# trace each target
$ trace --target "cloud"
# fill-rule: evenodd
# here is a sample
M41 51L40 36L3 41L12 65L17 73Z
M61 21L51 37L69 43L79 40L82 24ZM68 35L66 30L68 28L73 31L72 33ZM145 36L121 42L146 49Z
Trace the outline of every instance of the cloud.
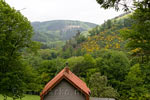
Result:
M113 9L105 10L101 8L99 4L97 4L96 0L6 0L6 2L16 9L21 11L21 13L25 16L31 21L42 21L64 19L73 20L77 20L89 22L100 24L104 22L104 20L106 20L114 17L124 12L121 12L123 11L117 12ZM23 10L21 10L23 8L27 8Z

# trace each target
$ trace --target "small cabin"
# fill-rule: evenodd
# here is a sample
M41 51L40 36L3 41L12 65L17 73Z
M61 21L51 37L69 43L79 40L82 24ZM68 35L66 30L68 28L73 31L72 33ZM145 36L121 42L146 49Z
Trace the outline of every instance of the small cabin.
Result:
M90 89L87 87L86 83L85 83L78 77L70 71L68 67L65 67L62 71L57 74L51 81L47 83L40 95L41 99L42 100L89 100L90 98Z

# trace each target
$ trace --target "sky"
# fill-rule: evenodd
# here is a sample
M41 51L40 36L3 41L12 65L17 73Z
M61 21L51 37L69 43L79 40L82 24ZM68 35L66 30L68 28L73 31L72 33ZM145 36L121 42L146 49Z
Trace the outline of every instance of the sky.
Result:
M105 21L109 19L113 18L123 13L123 11L120 11L118 12L113 9L103 10L105 9L99 7L101 6L95 1L97 0L5 0L10 6L15 8L16 10L20 10L23 15L28 18L31 22L36 21L41 21L60 20L76 20L88 22L99 24L101 24Z

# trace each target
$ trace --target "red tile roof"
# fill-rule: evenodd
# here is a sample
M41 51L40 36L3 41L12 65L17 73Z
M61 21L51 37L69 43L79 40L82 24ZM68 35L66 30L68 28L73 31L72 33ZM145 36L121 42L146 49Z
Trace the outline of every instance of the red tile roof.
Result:
M47 83L40 95L43 99L44 94L45 95L54 87L63 79L65 79L69 82L74 86L80 90L80 91L85 93L86 95L90 95L90 90L83 81L70 71L68 67L65 68L54 77L51 81Z

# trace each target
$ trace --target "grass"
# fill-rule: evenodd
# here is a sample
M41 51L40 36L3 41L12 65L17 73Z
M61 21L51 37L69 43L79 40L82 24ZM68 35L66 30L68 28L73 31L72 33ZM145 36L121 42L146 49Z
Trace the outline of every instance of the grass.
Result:
M23 97L22 100L40 100L40 96L34 95L25 95L24 99ZM0 93L0 100L3 100L4 99L2 95ZM8 97L7 100L14 100L12 98ZM16 99L16 100L20 100L20 99Z

